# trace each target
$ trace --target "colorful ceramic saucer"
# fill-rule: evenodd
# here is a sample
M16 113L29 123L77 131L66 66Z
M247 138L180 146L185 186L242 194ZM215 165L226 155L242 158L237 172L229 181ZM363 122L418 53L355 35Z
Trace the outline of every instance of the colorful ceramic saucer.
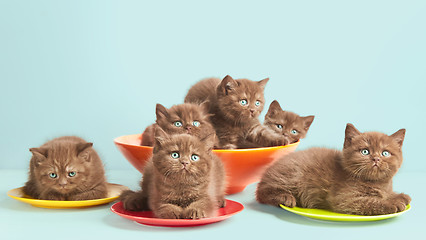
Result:
M318 209L312 209L296 207L290 208L283 205L279 205L284 209L290 212L303 216L311 218L332 221L376 221L396 217L410 210L412 206L408 205L404 211L396 213L383 215L363 216L365 215L353 215L337 213L326 210Z
M168 227L191 227L204 225L222 221L240 212L244 209L243 205L237 202L230 200L226 200L226 207L219 209L216 217L196 219L195 220L189 219L164 219L156 218L151 211L128 211L124 209L121 202L116 203L111 206L111 211L118 215L122 217L136 222L142 224L151 226Z
M106 198L97 199L80 201L67 201L45 200L35 199L28 196L23 193L23 187L14 189L7 192L8 196L15 199L32 205L37 207L48 208L57 208L61 209L68 208L84 208L109 203L117 199L120 195L123 190L127 190L128 188L124 186L116 184L108 183L107 187L108 189L108 194Z

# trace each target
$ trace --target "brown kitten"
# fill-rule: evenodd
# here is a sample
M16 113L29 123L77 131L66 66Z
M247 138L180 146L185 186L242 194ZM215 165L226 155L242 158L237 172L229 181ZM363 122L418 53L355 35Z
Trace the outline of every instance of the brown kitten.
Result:
M246 79L234 79L228 75L222 80L215 78L210 78L202 80L190 88L185 98L185 103L201 103L208 100L210 106L209 111L211 115L210 119L219 140L219 148L226 148L231 149L241 147L245 147L247 143L259 146L275 146L288 144L288 139L281 135L264 126L259 122L258 117L264 106L264 88L269 79L268 78L257 82Z
M219 158L212 153L214 138L214 134L210 135L203 139L187 134L177 134L169 135L156 125L155 130L155 142L153 152L153 156L147 164L144 170L141 186L141 190L137 192L129 191L124 192L121 196L124 208L131 211L152 210L155 216L161 218L188 219L195 219L215 216L217 209L224 206L225 202L225 176L223 164Z
M308 131L314 119L314 116L309 116L303 117L296 114L292 112L287 111L283 111L281 107L275 99L271 104L265 117L264 125L268 127L276 132L285 136L290 140L290 143L293 143L305 138Z
M103 165L99 157L96 152L92 147L93 143L90 143L78 137L72 136L63 136L47 142L38 148L30 148L33 155L30 162L30 168L29 179L23 188L24 193L34 198L48 200L86 200L103 198L107 196L107 191L106 182Z
M277 206L281 204L290 207L297 206L307 208L313 208L328 209L335 212L360 215L375 215L388 214L403 211L412 199L406 194L392 192L392 179L402 164L402 153L401 149L405 134L404 128L389 136L378 132L369 132L361 133L351 124L347 124L343 151L321 148L314 148L289 154L276 161L273 165L266 170L257 188L256 194L257 200L261 203Z
M188 103L176 105L172 106L169 110L160 104L156 104L156 124L151 125L146 128L142 136L141 146L153 146L154 142L154 131L155 125L160 126L167 134L181 134L185 133L196 136L201 139L214 133L214 129L210 122L208 111L208 102L204 102L200 104L201 105Z

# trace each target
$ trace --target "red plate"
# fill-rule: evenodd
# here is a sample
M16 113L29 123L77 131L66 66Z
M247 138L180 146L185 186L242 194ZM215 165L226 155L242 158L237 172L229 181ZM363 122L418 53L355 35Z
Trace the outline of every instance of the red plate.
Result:
M153 226L168 227L186 227L199 226L213 223L225 220L235 214L241 212L244 208L242 204L231 200L226 200L226 207L222 208L218 210L218 216L209 218L195 219L196 220L188 219L164 219L156 218L151 211L140 211L138 212L125 210L122 206L122 202L118 202L111 206L111 211L117 214L122 217L136 222L141 224Z

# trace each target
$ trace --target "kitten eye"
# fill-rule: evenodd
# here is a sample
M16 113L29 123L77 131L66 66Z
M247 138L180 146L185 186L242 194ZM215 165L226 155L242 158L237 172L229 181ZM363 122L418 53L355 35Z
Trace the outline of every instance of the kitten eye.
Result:
M381 155L385 157L389 157L391 155L388 151L384 150L386 151L383 151Z
M68 174L69 177L74 177L76 174L76 172L74 171L70 172Z
M294 129L292 131L291 129L291 133L294 135L298 134L298 131Z
M369 155L370 153L368 149L362 149L361 152L362 155Z
M172 158L175 159L179 158L180 156L181 155L177 152L172 152L171 155Z
M57 176L57 174L55 173L50 173L49 176L51 178L56 178Z
M238 102L243 106L247 105L248 103L249 102L245 99L243 99Z
M255 103L255 107L256 105L257 107L260 106L260 101L256 101Z
M200 158L198 155L194 154L191 156L191 160L194 161L198 161Z
M178 127L182 127L182 122L178 121L174 122L174 124L173 122L174 126Z
M198 121L193 121L192 124L193 126L198 127L200 126L200 122Z
M282 129L284 127L280 124L276 124L276 126L278 129Z

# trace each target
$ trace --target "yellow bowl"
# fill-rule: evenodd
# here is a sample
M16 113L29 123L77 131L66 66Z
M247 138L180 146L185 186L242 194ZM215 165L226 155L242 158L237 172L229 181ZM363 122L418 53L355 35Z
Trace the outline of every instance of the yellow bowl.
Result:
M381 215L366 216L362 215L354 215L338 213L332 212L327 210L319 209L312 209L296 207L291 208L283 205L280 205L282 208L290 212L306 217L323 220L334 221L375 221L382 220L395 217L400 215L410 210L412 205L407 205L405 210L400 212L396 213Z
M78 201L67 201L49 200L45 200L35 199L25 195L23 191L23 187L13 189L7 192L8 196L22 202L30 204L35 207L64 209L71 208L84 208L99 205L106 204L111 202L115 200L120 196L121 192L128 189L127 187L120 185L116 184L108 183L107 187L108 189L108 194L106 198Z
M222 149L214 149L213 151L222 161L224 165L227 177L228 186L226 192L228 194L233 194L243 191L247 185L254 183L259 181L264 171L274 160L295 150L300 142L299 140L298 142L283 146L257 148L245 149L234 149L230 150ZM125 157L136 169L142 173L145 165L152 155L153 148L148 146L140 146L142 134L135 134L133 135L127 135L116 138L114 141L117 147Z

